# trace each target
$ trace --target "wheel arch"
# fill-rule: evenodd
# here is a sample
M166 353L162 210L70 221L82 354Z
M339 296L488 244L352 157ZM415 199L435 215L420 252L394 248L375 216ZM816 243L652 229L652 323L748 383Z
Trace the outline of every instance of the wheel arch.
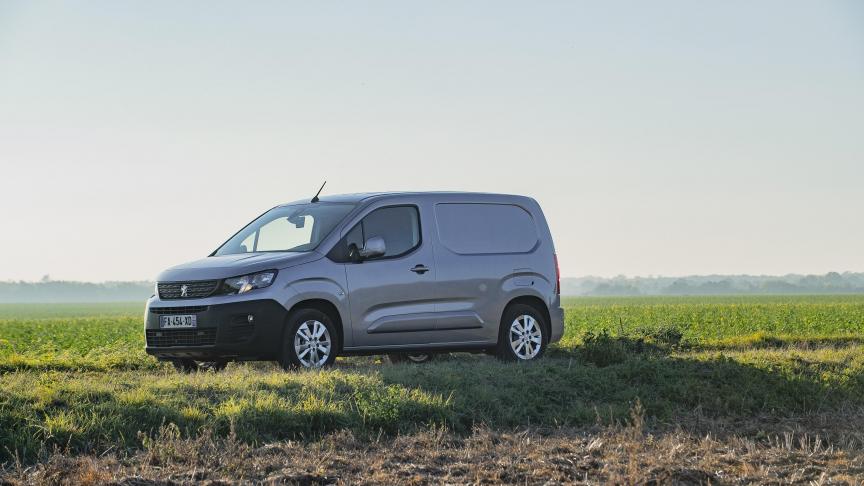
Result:
M547 341L551 339L551 315L547 304L539 297L532 295L521 295L510 300L505 306L502 312L500 321L502 326L504 317L512 306L521 304L530 306L539 312L543 318L544 324L545 338Z
M336 305L328 300L320 298L311 298L297 302L289 309L288 316L291 316L295 311L303 309L312 309L317 310L326 314L332 319L335 329L338 335L339 346L337 351L341 353L344 346L344 327L341 315Z

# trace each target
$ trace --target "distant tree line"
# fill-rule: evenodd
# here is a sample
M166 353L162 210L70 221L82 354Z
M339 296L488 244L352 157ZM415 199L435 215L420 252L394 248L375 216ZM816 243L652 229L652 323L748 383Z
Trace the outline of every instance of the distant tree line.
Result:
M630 277L620 276L612 278L591 277L569 278L562 279L562 295L608 296L645 295L719 295L742 294L829 294L864 293L864 273L843 272L845 273L831 272L824 275L803 275L791 274L782 276L718 275L678 277Z
M94 283L67 281L51 281L46 278L39 282L0 282L0 303L42 303L55 302L59 303L80 302L108 302L143 301L153 294L154 286L153 282L114 282Z
M864 273L831 272L824 275L751 276L747 275L724 276L720 275L675 277L630 277L620 276L612 278L592 277L562 278L562 295L608 296L647 295L719 295L742 294L825 294L864 293ZM154 283L150 282L114 282L94 283L67 281L54 281L46 278L39 282L0 282L0 303L99 302L143 301L153 294Z

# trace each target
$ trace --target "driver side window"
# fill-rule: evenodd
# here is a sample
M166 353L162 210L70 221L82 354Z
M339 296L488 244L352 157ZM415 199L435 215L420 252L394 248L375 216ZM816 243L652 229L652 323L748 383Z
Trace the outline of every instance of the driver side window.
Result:
M362 249L365 241L376 236L380 237L385 241L386 253L377 259L397 257L414 250L421 243L419 216L418 209L414 206L391 206L377 209L367 215L347 233L334 247L328 255L331 260L341 263L353 261L352 251Z

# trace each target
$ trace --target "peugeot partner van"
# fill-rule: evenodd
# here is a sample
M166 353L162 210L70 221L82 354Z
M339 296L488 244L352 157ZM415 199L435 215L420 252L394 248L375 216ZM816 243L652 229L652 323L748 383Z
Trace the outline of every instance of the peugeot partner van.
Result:
M155 294L148 300L145 312L146 352L186 372L204 368L219 370L234 360L277 360L285 369L329 366L339 355L388 354L393 361L428 361L437 353L456 351L485 351L505 360L528 361L540 358L549 344L560 339L563 332L559 271L550 231L538 203L531 198L511 195L439 192L405 192L329 196L277 206L252 221L207 257L166 270L158 276Z

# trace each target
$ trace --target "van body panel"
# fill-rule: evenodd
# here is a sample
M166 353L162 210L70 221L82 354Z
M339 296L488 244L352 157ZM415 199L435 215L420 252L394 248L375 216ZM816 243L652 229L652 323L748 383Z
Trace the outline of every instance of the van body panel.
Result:
M490 344L497 343L502 314L506 306L512 299L522 296L535 296L547 303L544 293L550 291L549 279L556 279L551 238L543 234L546 225L538 224L537 205L531 199L515 196L483 195L479 197L458 194L438 197L435 204L436 208L447 208L448 214L436 210L436 222L440 223L443 218L450 218L449 229L439 224L435 242L440 312L461 311L474 313L482 323L480 327L463 330L457 327L448 333L458 340L482 340ZM516 214L523 218L522 225L513 231L529 233L515 238L511 248L507 248L499 241L487 242L486 238L501 239L508 232L494 229L507 223L507 215ZM475 218L466 218L461 208L485 208L474 209ZM472 223L486 226L478 230L471 230ZM490 237L484 228L499 233ZM442 330L452 327L442 322ZM551 268L543 259L553 262ZM496 219L496 212L500 209L500 217Z
M350 311L348 299L347 284L344 269L328 265L310 265L292 268L285 271L292 282L288 287L290 291L289 297L281 302L285 309L289 310L308 301L317 300L322 300L330 303L337 309L342 326L341 334L343 338L342 346L351 346L353 338L351 334L350 321Z
M442 314L440 327L458 340L482 340L491 344L497 340L498 327L500 320L500 301L504 296L502 290L512 271L512 265L494 256L466 256L453 254L442 248L439 252L437 261L438 271L438 309ZM481 326L460 326L466 315L474 315Z
M441 310L437 311L438 319L436 326L436 330L476 329L480 329L484 326L484 321L477 312L471 310L463 311L452 311Z
M367 204L346 222L339 232L344 236L365 218L376 211L396 207L415 208L419 217L419 244L405 255L360 262L333 263L344 266L348 286L350 315L352 326L353 346L379 346L395 344L421 344L433 342L436 319L435 296L436 272L430 234L428 204L410 199L391 198ZM419 265L428 268L427 272L418 273L411 270Z
M366 334L397 333L427 331L435 331L436 312L428 312L426 313L389 315L378 318L366 329Z
M197 260L166 269L158 275L157 281L162 282L219 279L255 272L276 269L283 269L315 261L324 258L322 254L313 251L309 252L279 252L236 255L213 256ZM188 277L195 275L193 279Z

